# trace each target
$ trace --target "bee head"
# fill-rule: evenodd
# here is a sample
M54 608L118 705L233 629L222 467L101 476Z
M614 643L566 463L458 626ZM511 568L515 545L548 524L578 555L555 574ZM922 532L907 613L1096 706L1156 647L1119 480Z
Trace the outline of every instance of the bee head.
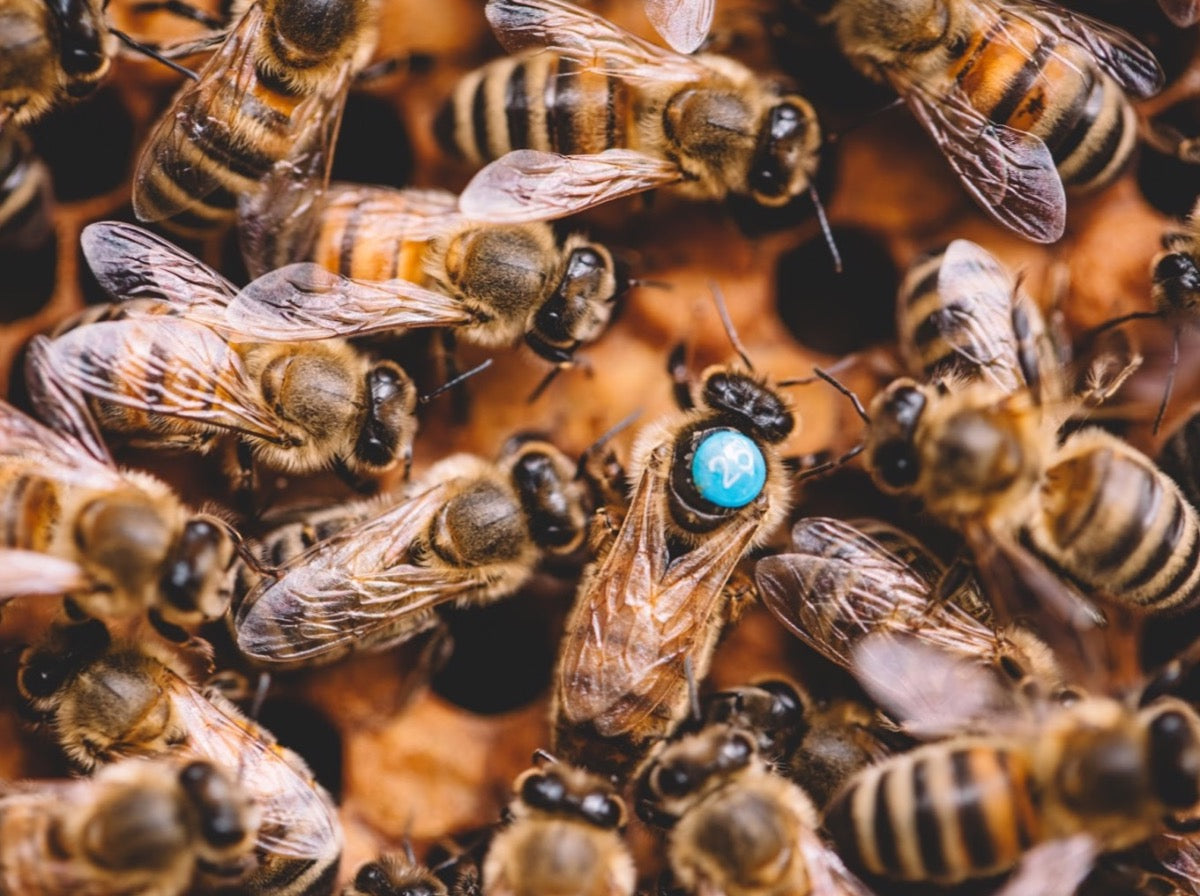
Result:
M1169 311L1179 311L1193 308L1200 304L1200 269L1195 258L1190 254L1182 252L1171 252L1160 257L1156 263L1152 274L1154 299L1160 310Z
M110 60L103 44L103 17L94 8L91 0L47 0L47 6L58 35L60 62L63 70L69 77L67 91L73 98L81 98L93 92L108 69Z
M404 462L406 471L411 462L412 444L416 429L417 389L408 374L396 364L384 361L377 364L368 371L366 380L367 412L355 444L349 466L356 472L378 475L388 471L399 461Z
M795 418L782 397L775 391L753 377L724 367L715 367L703 376L700 400L702 404L726 419L722 421L743 429L769 443L776 444L784 441L795 427Z
M626 818L624 802L613 791L611 786L598 777L561 768L556 763L547 767L534 768L524 773L516 782L521 806L541 814L574 817L592 826L607 830L618 830L624 827Z
M904 491L916 483L921 474L921 460L915 444L915 433L924 412L927 401L924 391L913 380L901 379L893 383L875 399L869 413L871 424L868 430L866 453L868 467L881 488L892 493Z
M791 95L782 98L770 108L761 124L758 140L747 177L747 183L755 200L764 206L775 207L785 205L795 196L808 189L811 177L816 171L821 136L815 113L810 104L799 96Z
M188 763L179 773L179 784L186 797L194 816L193 821L202 843L200 852L208 863L219 867L239 864L236 860L249 855L252 848L257 825L249 806L240 792L239 784L209 762L199 760Z
M502 459L509 467L512 481L521 502L533 540L542 549L557 555L569 555L582 544L586 531L588 516L583 497L583 489L576 480L574 465L555 446L536 438L511 440Z
M23 698L39 709L47 709L65 685L85 668L101 656L110 646L111 638L105 625L95 618L56 628L45 643L27 649L21 657L18 678L18 688Z
M1200 722L1189 708L1179 704L1155 712L1156 707L1150 707L1153 714L1146 727L1148 762L1154 794L1162 804L1175 811L1192 810L1200 803Z
M347 890L348 896L447 896L446 887L431 872L410 863L399 861L396 856L388 855L377 861L369 862L360 867L354 878L352 889Z
M226 530L208 519L198 518L187 522L166 559L159 585L160 593L163 599L163 615L168 621L181 623L218 618L222 614L228 604L229 592L223 586L225 577L234 557L234 547Z
M637 783L637 809L639 816L648 823L668 826L683 814L696 798L718 783L748 767L756 755L756 746L752 737L747 731L730 725L714 725L669 745L646 766Z
M555 364L569 364L580 346L597 339L609 322L615 301L624 293L629 281L627 272L620 269L610 252L603 246L575 238L567 242L562 276L551 294L536 310L525 334L526 343L540 356Z

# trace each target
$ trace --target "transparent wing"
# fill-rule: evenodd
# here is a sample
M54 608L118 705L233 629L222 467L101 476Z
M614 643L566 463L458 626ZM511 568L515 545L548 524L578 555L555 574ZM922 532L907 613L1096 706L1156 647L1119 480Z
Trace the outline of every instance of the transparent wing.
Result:
M0 549L0 602L17 596L36 595L58 595L80 590L88 586L89 581L83 569L76 563L33 551L14 549Z
M45 426L5 402L0 401L0 458L20 461L32 471L47 478L71 484L102 489L119 487L126 482L116 467L87 452L77 441Z
M1083 833L1039 844L1027 851L1009 879L995 892L995 896L1045 896L1049 894L1073 894L1091 870L1100 851L1098 842L1089 834Z
M475 317L454 298L441 292L427 289L407 280L367 281L348 278L311 263L297 263L272 271L254 280L230 302L216 328L226 330L236 337L250 337L259 342L284 342L363 335L376 332L428 327L453 327L475 322Z
M797 845L803 857L809 878L809 896L874 896L874 892L849 871L834 850L823 842L817 833L801 826Z
M332 844L341 844L341 833L335 810L327 796L309 772L294 755L280 747L266 730L244 718L236 709L222 700L210 699L177 676L171 676L169 696L175 718L187 733L187 740L178 747L181 753L210 760L233 771L262 814L257 843L260 848L272 854L300 859L328 855Z
M501 44L512 54L533 48L548 49L588 69L600 71L631 82L693 82L712 77L712 71L696 60L649 43L619 28L601 17L562 0L488 0L486 15Z
M413 633L427 626L429 611L443 603L472 595L487 583L487 568L416 567L407 556L414 541L426 537L431 521L456 491L455 481L440 484L372 518L319 543L280 569L278 578L267 578L247 596L235 615L235 638L242 653L262 663L293 664L366 643L384 628L399 636L406 619L413 621Z
M669 560L662 510L666 503L668 446L656 449L632 494L629 510L607 554L582 582L560 655L558 690L560 711L574 723L590 721L602 736L614 737L630 731L663 705L687 695L683 672L689 662L694 670L707 668L707 658L701 656L705 623L718 613L723 588L757 532L766 505L763 497L725 530L684 555Z
M845 521L815 517L799 520L793 528L791 551L759 560L754 573L760 597L771 613L801 640L833 662L850 669L854 645L871 633L880 631L907 634L942 650L969 656L995 656L1001 645L1000 637L955 603L933 600L933 585L924 576L868 535Z
M648 19L670 47L682 54L692 53L702 45L710 29L715 11L715 0L644 0L644 7Z
M71 466L80 468L84 475L100 480L102 476L117 477L115 464L100 432L98 424L87 405L82 393L56 377L52 363L51 342L45 335L37 335L30 342L26 353L25 370L26 382L31 401L36 411L51 426L45 432L51 432L62 442L57 448L69 447L76 457L84 456L89 463L74 462ZM64 453L59 450L52 453L61 457Z
M941 97L930 96L919 84L898 79L896 85L917 119L933 138L967 191L993 219L1026 238L1036 242L1049 243L1060 239L1065 228L1066 202L1064 188L1049 150L1039 137L986 120L956 87Z
M1189 27L1200 20L1200 0L1160 0L1160 4L1164 12L1173 23L1180 27Z
M1172 875L1187 886L1187 892L1200 895L1200 839L1194 834L1160 834L1151 841L1151 847L1155 856Z
M48 373L53 379L94 398L151 413L192 421L280 444L290 444L291 440L237 354L223 338L208 328L180 317L153 317L105 321L76 328L47 343Z
M1061 37L1085 49L1102 68L1129 93L1138 98L1145 98L1159 91L1166 77L1151 51L1130 35L1120 29L1101 21L1044 0L1028 0L1023 3L1004 4L1005 13L1052 31Z
M682 173L674 163L626 149L610 149L597 154L581 155L563 155L532 150L516 150L487 165L474 176L459 198L460 211L469 219L502 223L553 219L577 213L622 197L673 184L682 179Z
M81 247L85 258L100 285L116 300L144 299L159 300L182 309L193 306L221 309L238 290L232 283L188 253L164 239L140 227L122 222L106 221L88 225L81 234Z

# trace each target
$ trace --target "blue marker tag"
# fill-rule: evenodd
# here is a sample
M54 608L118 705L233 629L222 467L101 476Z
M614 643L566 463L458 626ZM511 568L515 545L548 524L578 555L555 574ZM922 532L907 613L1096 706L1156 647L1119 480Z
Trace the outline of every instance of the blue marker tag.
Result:
M735 430L720 430L705 437L695 452L692 465L693 481L701 496L717 506L728 508L740 508L750 503L762 492L766 478L766 464L760 449L752 439Z

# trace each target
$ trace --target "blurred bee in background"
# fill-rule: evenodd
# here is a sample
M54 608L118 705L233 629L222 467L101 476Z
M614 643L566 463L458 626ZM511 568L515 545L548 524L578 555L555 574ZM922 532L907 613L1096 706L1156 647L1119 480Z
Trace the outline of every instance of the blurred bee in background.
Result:
M667 855L675 880L687 893L745 894L749 896L869 896L870 891L845 869L837 855L819 838L820 818L811 800L798 786L773 773L758 753L753 732L732 725L713 724L661 747L638 775L638 813L645 821L670 829Z
M255 334L223 326L224 307L237 291L224 278L169 243L130 225L108 224L89 227L83 237L84 252L101 285L137 302L90 308L60 327L52 338L34 337L27 368L30 380L49 380L59 392L79 392L102 429L136 446L205 452L234 441L243 476L240 487L249 489L251 459L275 468L303 474L330 467L354 484L410 464L418 394L409 374L390 361L376 361L344 341L317 340L283 343L255 342ZM204 321L215 322L226 331L218 333Z
M456 195L438 190L397 190L348 184L332 184L318 201L312 198L319 184L273 175L257 198L243 205L241 223L243 245L251 272L265 275L249 286L236 304L235 313L253 314L258 302L272 307L268 331L279 333L281 314L273 309L286 305L290 337L349 336L421 326L447 326L466 341L485 346L510 345L522 339L537 354L555 365L570 365L580 347L597 339L608 325L616 303L632 283L626 269L606 247L576 234L561 240L547 223L531 222L508 225L471 223L458 211Z
M378 0L260 0L251 4L201 70L197 79L185 85L159 120L141 152L134 177L133 206L139 221L158 222L182 233L205 237L234 221L239 196L252 195L258 183L277 163L326 176L351 77L366 64L377 43Z
M0 797L0 892L30 896L56 896L67 893L95 896L179 896L192 891L194 878L200 877L226 885L235 884L251 867L258 813L228 772L206 761L150 761L129 759L100 770L93 778L67 781L31 781L5 785Z
M106 617L127 617L150 610L151 614L177 626L220 617L228 606L229 592L224 583L235 555L232 529L220 518L190 512L164 483L143 472L118 470L100 442L75 427L69 416L51 415L52 430L0 401L0 489L4 510L0 543L0 595L65 594L85 613Z
M759 757L773 769L796 783L819 806L823 806L850 776L861 768L889 755L898 739L879 713L856 700L844 698L818 701L793 682L780 679L764 679L753 684L715 692L702 699L699 727L724 724L753 733Z
M784 521L791 501L780 446L794 430L795 420L786 400L767 381L724 365L708 368L692 390L676 390L684 409L644 429L634 445L630 471L631 495L624 519L598 551L598 560L584 572L560 648L552 705L553 749L590 768L619 771L638 759L648 744L667 735L688 714L689 674L696 682L706 677L720 631L743 605L727 584L741 559Z
M854 647L873 633L904 634L951 653L991 664L1015 685L1027 683L1050 695L1062 686L1062 676L1051 650L1032 631L1017 625L999 627L988 604L970 578L956 583L944 565L933 555L899 531L877 521L844 521L814 516L800 520L793 526L790 549L758 561L755 570L756 587L765 606L796 636L827 659L850 671Z
M441 626L440 605L479 606L512 594L530 577L543 556L568 556L581 548L588 528L585 487L576 479L575 464L552 445L535 437L522 435L509 440L494 463L468 454L453 455L434 465L404 500L391 506L357 506L304 518L269 533L258 542L259 551L277 568L251 589L232 615L232 631L240 652L252 664L274 668L292 668L332 662L350 653L385 650Z
M113 641L102 624L94 620L53 629L46 640L22 653L17 687L71 761L83 771L127 757L159 757L206 760L238 771L244 793L262 816L256 839L257 868L240 885L241 892L263 896L295 896L331 892L342 848L342 831L333 803L299 756L278 744L269 732L244 716L212 688L202 692L192 685L194 666L207 667L207 658L163 650L160 643L143 638L135 642Z
M495 833L482 866L483 892L491 896L515 896L534 893L585 893L597 896L632 896L637 879L633 860L621 836L626 823L626 807L612 782L539 753L535 758L536 765L519 776L514 784L514 797L507 809L508 822Z
M477 175L461 196L460 208L469 217L500 222L562 217L634 192L666 187L693 199L722 199L731 194L749 196L762 205L777 208L805 191L817 200L811 180L817 169L821 135L812 105L724 56L685 56L645 42L593 14L561 0L489 0L486 13L502 45L517 56L494 61L461 80L434 126L445 150L476 164L496 160ZM523 53L534 47L548 52Z
M1125 32L1053 4L1024 0L1002 3L989 0L916 0L836 0L825 17L844 53L860 70L895 89L940 148L966 190L994 220L1026 238L1043 243L1058 241L1065 227L1066 203L1064 184L1075 191L1094 190L1111 182L1129 159L1137 138L1137 118L1128 97L1148 97L1161 87L1164 75L1150 52Z
M377 859L360 866L351 883L342 890L341 896L479 896L478 869L473 866L461 868L452 886L448 887L432 870L416 862L410 848L406 846L405 854L393 853L382 854Z
M1200 800L1200 719L1184 701L1162 695L1135 708L1111 697L1089 696L1067 705L1030 704L993 715L988 732L973 736L954 733L954 715L964 707L968 719L982 696L994 691L998 681L983 667L899 636L876 635L855 650L856 676L885 710L911 728L951 737L887 759L860 772L837 797L826 814L826 825L850 866L893 879L945 884L994 875L1021 866L1004 892L1073 892L1099 853L1126 849L1194 816ZM921 679L921 690L913 690L914 673Z
M30 142L24 133L12 127L0 127L0 249L34 250L45 244L53 229L50 214L53 190L49 169L34 153Z

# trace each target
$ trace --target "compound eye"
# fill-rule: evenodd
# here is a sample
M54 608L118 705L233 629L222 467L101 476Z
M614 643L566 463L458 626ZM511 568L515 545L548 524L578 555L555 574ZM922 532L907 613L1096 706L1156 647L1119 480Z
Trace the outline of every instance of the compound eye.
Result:
M31 660L20 673L20 688L27 696L35 699L46 698L54 694L62 685L67 675L67 670L63 668L59 658L44 656Z
M546 810L554 810L559 809L566 795L566 788L562 780L556 775L547 774L530 776L522 785L521 796L525 803L535 808Z
M692 478L700 497L719 507L737 509L745 506L761 495L766 479L766 462L757 444L744 434L735 430L718 430L705 436L696 448L692 463Z
M392 884L387 874L378 862L370 862L360 868L354 879L354 888L370 896L385 896L390 892Z
M897 490L909 487L917 481L919 474L919 461L911 444L898 440L891 440L879 446L874 455L874 464L879 476L886 485Z
M654 774L653 781L654 788L660 795L668 797L677 797L687 794L692 786L692 781L687 769L679 765L665 765L659 767Z
M754 744L744 732L733 732L721 745L718 760L719 767L723 769L740 768L747 765L755 750Z
M1149 725L1150 767L1156 792L1165 805L1186 810L1200 802L1200 744L1196 741L1192 726L1180 711L1169 711L1161 714Z
M606 794L593 792L586 795L583 799L580 806L583 817L597 826L605 828L614 828L618 826L621 820L622 813L621 808L616 801Z

